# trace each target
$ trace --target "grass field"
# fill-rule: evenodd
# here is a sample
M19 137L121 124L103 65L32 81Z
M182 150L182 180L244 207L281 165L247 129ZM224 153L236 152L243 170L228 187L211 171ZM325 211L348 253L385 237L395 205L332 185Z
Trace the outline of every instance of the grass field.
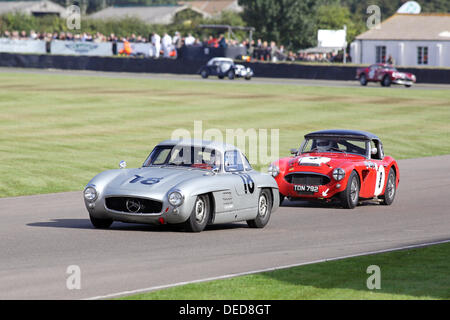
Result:
M342 299L348 300L361 299L376 299L380 300L403 299L450 299L450 274L449 270L450 256L450 243L423 248L365 256L303 266L252 275L188 285L126 297L121 299L149 299L182 300L188 299L197 300L248 300L267 300ZM372 275L367 273L367 268L372 265L380 267L380 289L369 290L366 285L368 277Z
M85 76L0 73L0 197L79 190L96 174L104 170L117 167L119 160L126 160L130 168L140 166L156 143L170 137L173 130L179 128L192 130L194 120L203 120L203 130L210 128L227 129L271 128L280 130L280 156L288 155L290 148L298 147L304 134L314 130L334 128L360 129L374 132L383 140L386 153L399 159L446 154L450 153L450 90L405 90L390 88L354 88L304 87L292 85L253 84L242 81L197 82L141 79L126 79ZM257 170L269 164L258 164Z

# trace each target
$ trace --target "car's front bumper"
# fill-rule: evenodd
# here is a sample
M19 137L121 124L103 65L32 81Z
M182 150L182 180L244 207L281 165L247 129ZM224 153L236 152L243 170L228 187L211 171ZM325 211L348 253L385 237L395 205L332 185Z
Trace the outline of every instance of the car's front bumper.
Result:
M394 79L392 82L395 84L403 85L407 85L412 86L414 83L414 81L405 79Z
M313 193L301 193L295 190L296 185L288 182L282 176L278 176L276 180L279 187L279 192L284 196L292 198L311 199L325 200L330 199L337 195L339 193L345 190L346 186L346 179L340 180L342 181L337 181L331 178L331 180L328 184L322 185L318 185L318 191Z
M105 198L100 198L93 202L85 201L86 208L90 214L94 217L102 219L112 219L116 221L131 223L156 224L167 223L173 224L185 222L189 217L191 210L187 208L188 204L184 203L180 207L175 207L164 201L163 202L161 212L155 213L137 213L113 210L107 207L105 202Z

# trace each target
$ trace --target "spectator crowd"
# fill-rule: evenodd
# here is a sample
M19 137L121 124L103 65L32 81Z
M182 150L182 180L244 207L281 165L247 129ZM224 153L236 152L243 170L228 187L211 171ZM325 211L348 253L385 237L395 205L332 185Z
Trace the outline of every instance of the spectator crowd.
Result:
M5 30L0 37L16 40L43 40L45 41L62 40L100 43L101 42L124 43L123 49L117 50L114 54L129 55L134 55L131 45L133 43L151 43L150 50L147 55L153 58L176 58L178 50L184 46L191 46L217 48L238 47L244 47L246 54L242 58L248 61L269 61L273 62L282 61L334 62L342 62L343 58L338 52L316 53L301 51L296 52L285 49L284 45L279 45L274 41L263 41L262 39L252 40L247 39L240 41L233 39L228 39L222 34L217 37L212 35L200 39L195 37L190 33L183 37L179 32L175 32L172 36L166 33L161 36L155 32L146 37L141 35L132 34L127 37L119 37L114 34L107 36L99 32L92 34L86 32L82 33L61 32L47 33L36 32L32 30L28 33L25 31L11 31Z

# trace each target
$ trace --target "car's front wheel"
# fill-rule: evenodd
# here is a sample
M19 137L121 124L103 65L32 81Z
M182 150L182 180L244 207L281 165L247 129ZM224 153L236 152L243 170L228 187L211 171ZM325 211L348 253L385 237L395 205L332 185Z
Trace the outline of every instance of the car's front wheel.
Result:
M262 228L266 226L269 221L273 204L272 201L272 197L271 192L267 189L263 189L260 193L258 200L258 204L257 215L255 219L251 220L247 220L247 223L250 228Z
M391 168L388 176L384 195L379 197L382 199L382 204L387 205L391 205L393 202L395 198L396 192L396 176L395 171Z
M233 80L235 77L235 72L232 70L230 70L227 75L230 80Z
M251 76L247 76L246 75L245 80L251 80L252 77Z
M100 229L106 229L110 227L113 222L113 220L111 219L107 219L97 218L89 214L90 220L94 227Z
M191 232L199 232L203 231L207 224L209 220L210 214L210 208L209 197L206 195L199 195L196 200L193 209L189 218L185 224L186 229Z
M344 191L340 193L340 197L341 203L344 208L351 209L355 208L357 205L359 200L359 196L360 186L358 175L355 171L352 171L348 180L347 186L345 190Z

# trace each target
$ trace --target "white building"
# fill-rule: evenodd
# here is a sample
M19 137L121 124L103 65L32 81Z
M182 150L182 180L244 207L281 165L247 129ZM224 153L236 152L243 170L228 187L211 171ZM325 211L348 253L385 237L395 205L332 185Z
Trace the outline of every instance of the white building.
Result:
M425 66L450 67L450 14L396 14L381 23L378 28L371 29L357 37L355 41L351 44L351 52L352 62L359 64L369 64L386 62L391 55L397 66Z

